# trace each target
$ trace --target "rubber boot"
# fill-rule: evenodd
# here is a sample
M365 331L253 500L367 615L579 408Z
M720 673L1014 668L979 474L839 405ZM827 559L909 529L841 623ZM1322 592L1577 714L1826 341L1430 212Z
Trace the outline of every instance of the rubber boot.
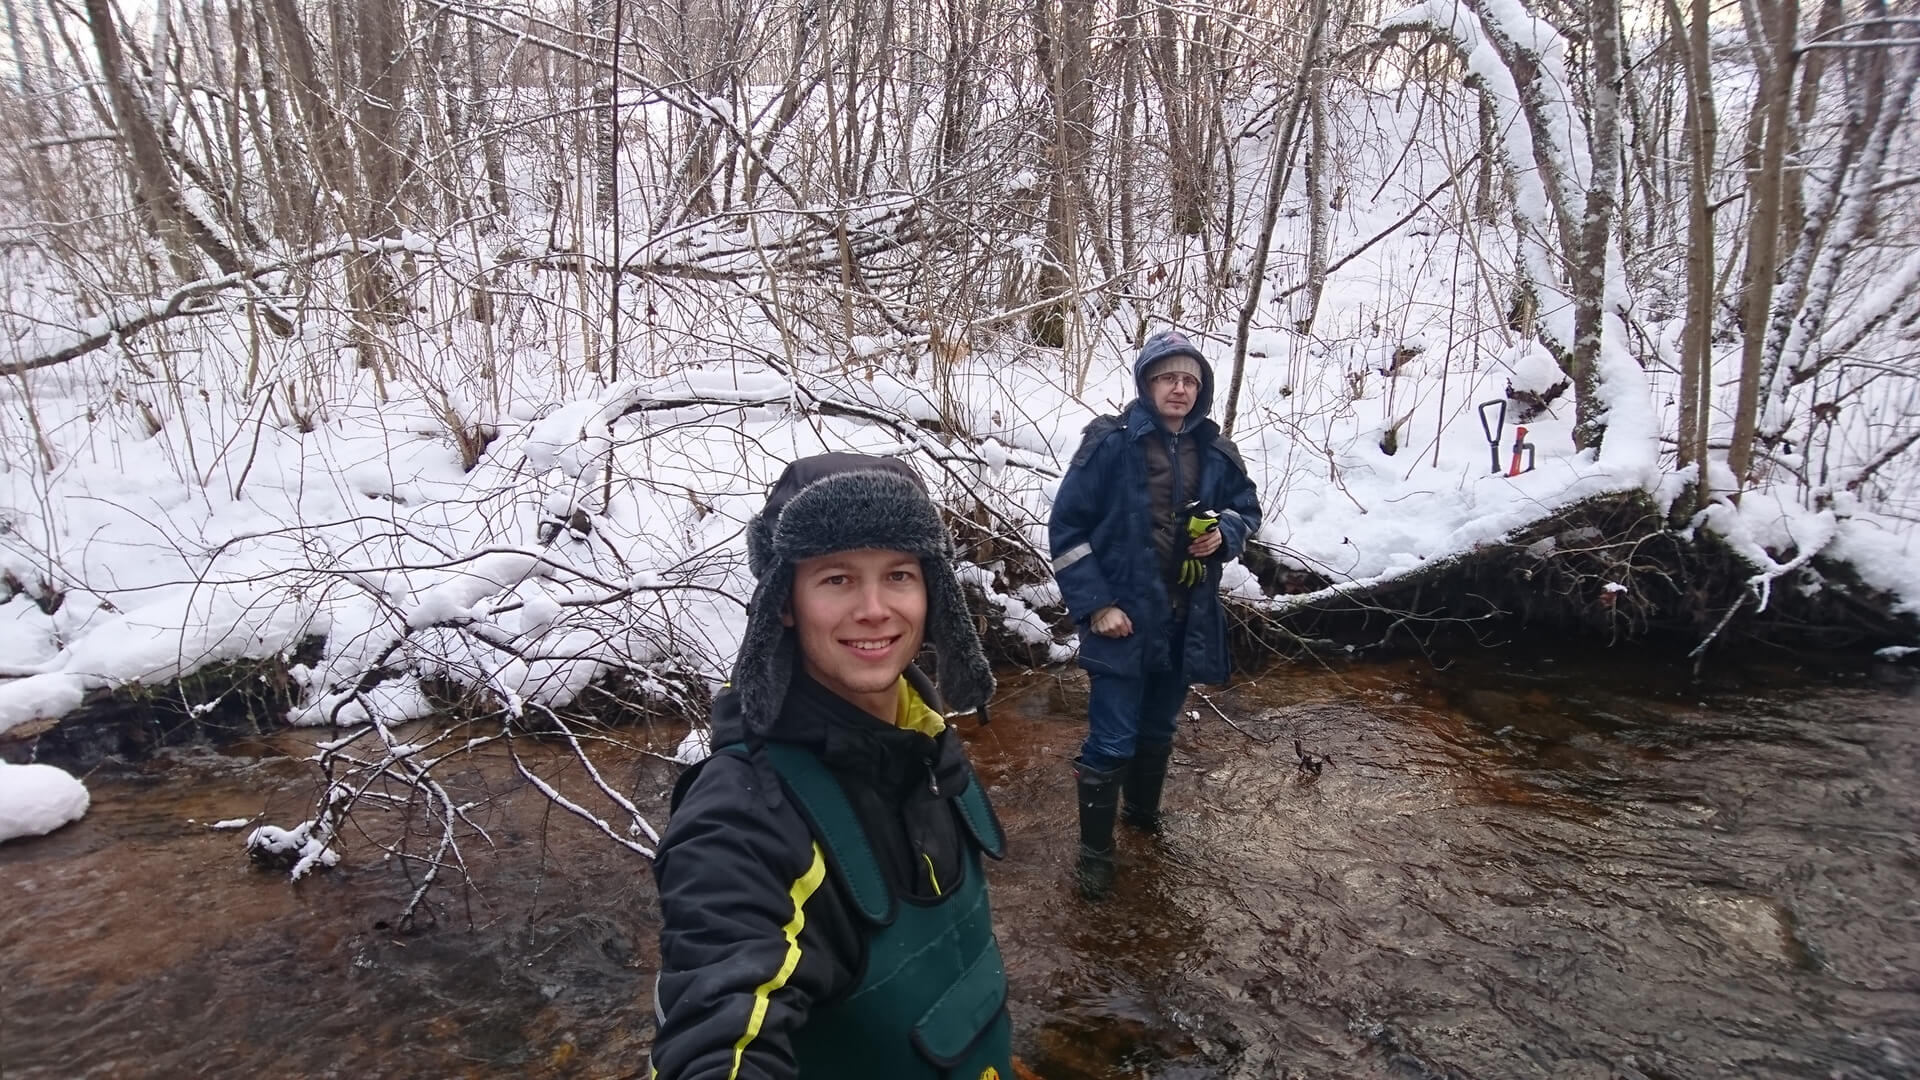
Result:
M1173 744L1169 743L1137 743L1135 755L1123 783L1124 803L1123 820L1130 827L1143 833L1158 834L1162 827L1160 804Z
M1097 901L1105 898L1111 890L1115 875L1114 828L1126 765L1103 772L1076 761L1073 766L1078 794L1080 839L1076 868L1076 878L1082 895L1087 899Z

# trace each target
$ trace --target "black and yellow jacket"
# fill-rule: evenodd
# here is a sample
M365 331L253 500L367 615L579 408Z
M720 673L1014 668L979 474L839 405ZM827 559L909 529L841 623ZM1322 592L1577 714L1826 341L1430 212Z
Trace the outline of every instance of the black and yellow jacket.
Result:
M914 925L914 918L876 920L872 891L860 896L858 867L851 879L842 849L825 842L806 800L793 797L762 751L718 753L682 778L669 824L653 865L664 916L652 1067L658 1080L786 1080L800 1074L807 1046L826 1016L846 1024L849 995L873 982L868 950L882 930ZM797 672L763 745L787 753L802 749L832 774L859 824L893 905L916 918L963 894L977 911L970 924L980 954L943 1002L972 995L968 1010L945 1008L949 1028L955 1013L971 1010L979 1034L944 1035L957 1049L950 1068L912 1032L920 1056L936 1062L925 1075L1000 1076L977 1065L979 1042L1006 1039L1005 982L991 933L976 850L1000 856L1000 830L980 794L961 798L976 782L957 736L925 702L936 698L922 676L912 668L902 682L897 723L883 723ZM716 749L746 742L737 696L728 690L717 697L711 718ZM899 1032L899 1051L907 1053L908 1032Z

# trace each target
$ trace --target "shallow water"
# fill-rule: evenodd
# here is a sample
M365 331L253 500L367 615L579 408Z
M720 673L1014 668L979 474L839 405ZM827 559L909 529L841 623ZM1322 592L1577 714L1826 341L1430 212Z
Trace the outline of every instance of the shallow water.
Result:
M1012 982L1018 1051L1047 1080L1297 1077L1903 1077L1920 1073L1920 706L1909 671L1869 668L1842 675L1775 667L1720 674L1700 688L1648 653L1601 652L1557 661L1485 653L1440 671L1426 661L1274 669L1229 691L1191 698L1168 782L1169 830L1160 840L1124 836L1120 888L1107 904L1087 905L1068 888L1074 811L1066 765L1081 735L1085 683L1074 675L1008 678L987 728L963 726L1013 841L1012 857L993 869L994 902ZM440 894L433 927L403 935L393 926L408 881L372 842L393 837L401 820L372 822L343 867L295 885L246 864L237 834L200 823L259 814L284 825L306 814L315 790L304 733L290 733L215 752L180 753L89 777L94 812L55 836L0 848L0 1076L615 1076L643 1071L657 920L647 867L548 806L495 759L477 758L456 780L493 842L466 845L476 890ZM623 732L633 747L602 768L657 816L675 768L643 752L671 750L678 731ZM1317 776L1299 770L1294 740L1328 763Z
M1164 840L1122 845L1131 862L1115 902L1046 921L1044 876L1066 866L1066 817L1010 867L1011 922L1047 928L1013 947L1014 976L1036 1027L1030 1060L1048 1077L1894 1077L1920 1074L1920 706L1909 681L1759 671L1702 691L1646 656L1631 664L1604 654L1584 663L1479 659L1475 666L1383 665L1312 674L1283 670L1197 706L1178 742L1168 798L1177 813ZM1025 724L1068 747L1069 727L1038 715L1072 709L1070 686ZM1298 770L1294 740L1331 762L1316 777ZM1023 792L1054 779L1024 773L1007 781Z

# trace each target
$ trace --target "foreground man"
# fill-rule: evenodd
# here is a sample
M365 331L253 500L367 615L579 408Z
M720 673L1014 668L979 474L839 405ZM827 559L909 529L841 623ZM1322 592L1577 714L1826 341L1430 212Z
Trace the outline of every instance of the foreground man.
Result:
M1002 856L1005 837L927 680L910 662L930 637L949 706L964 711L984 705L994 685L954 573L949 536L918 478L900 461L829 453L792 463L771 490L765 509L749 526L749 559L758 582L732 684L716 698L712 718L713 756L676 784L673 813L654 865L663 911L652 1076L665 1080L928 1078L1012 1080L1005 977L991 922L980 855Z
M1114 878L1113 829L1123 791L1126 822L1144 832L1158 832L1162 792L1178 716L1190 684L1225 682L1230 671L1225 616L1217 596L1222 564L1240 553L1261 522L1257 494L1236 448L1207 417L1215 387L1211 366L1183 335L1167 330L1147 340L1133 367L1138 395L1118 417L1099 417L1089 425L1057 493L1049 526L1051 557L1063 600L1080 628L1080 664L1090 672L1089 733L1074 764L1080 816L1079 885L1088 898L1104 897Z

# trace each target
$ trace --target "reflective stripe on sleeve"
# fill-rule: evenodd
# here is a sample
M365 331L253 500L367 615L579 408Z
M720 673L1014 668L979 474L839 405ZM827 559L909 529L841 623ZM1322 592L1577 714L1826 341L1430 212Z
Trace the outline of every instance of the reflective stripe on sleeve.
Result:
M1053 566L1056 575L1064 571L1079 561L1092 554L1092 549L1090 543L1083 543L1069 549L1054 559Z
M817 842L812 846L812 862L807 871L793 883L790 892L793 904L793 914L783 930L787 948L783 963L773 976L754 991L754 1002L746 1029L735 1045L729 1080L738 1080L745 1049L760 1032L771 995L785 986L800 961L801 953L798 937L805 924L804 906L823 881L826 873L823 851Z

